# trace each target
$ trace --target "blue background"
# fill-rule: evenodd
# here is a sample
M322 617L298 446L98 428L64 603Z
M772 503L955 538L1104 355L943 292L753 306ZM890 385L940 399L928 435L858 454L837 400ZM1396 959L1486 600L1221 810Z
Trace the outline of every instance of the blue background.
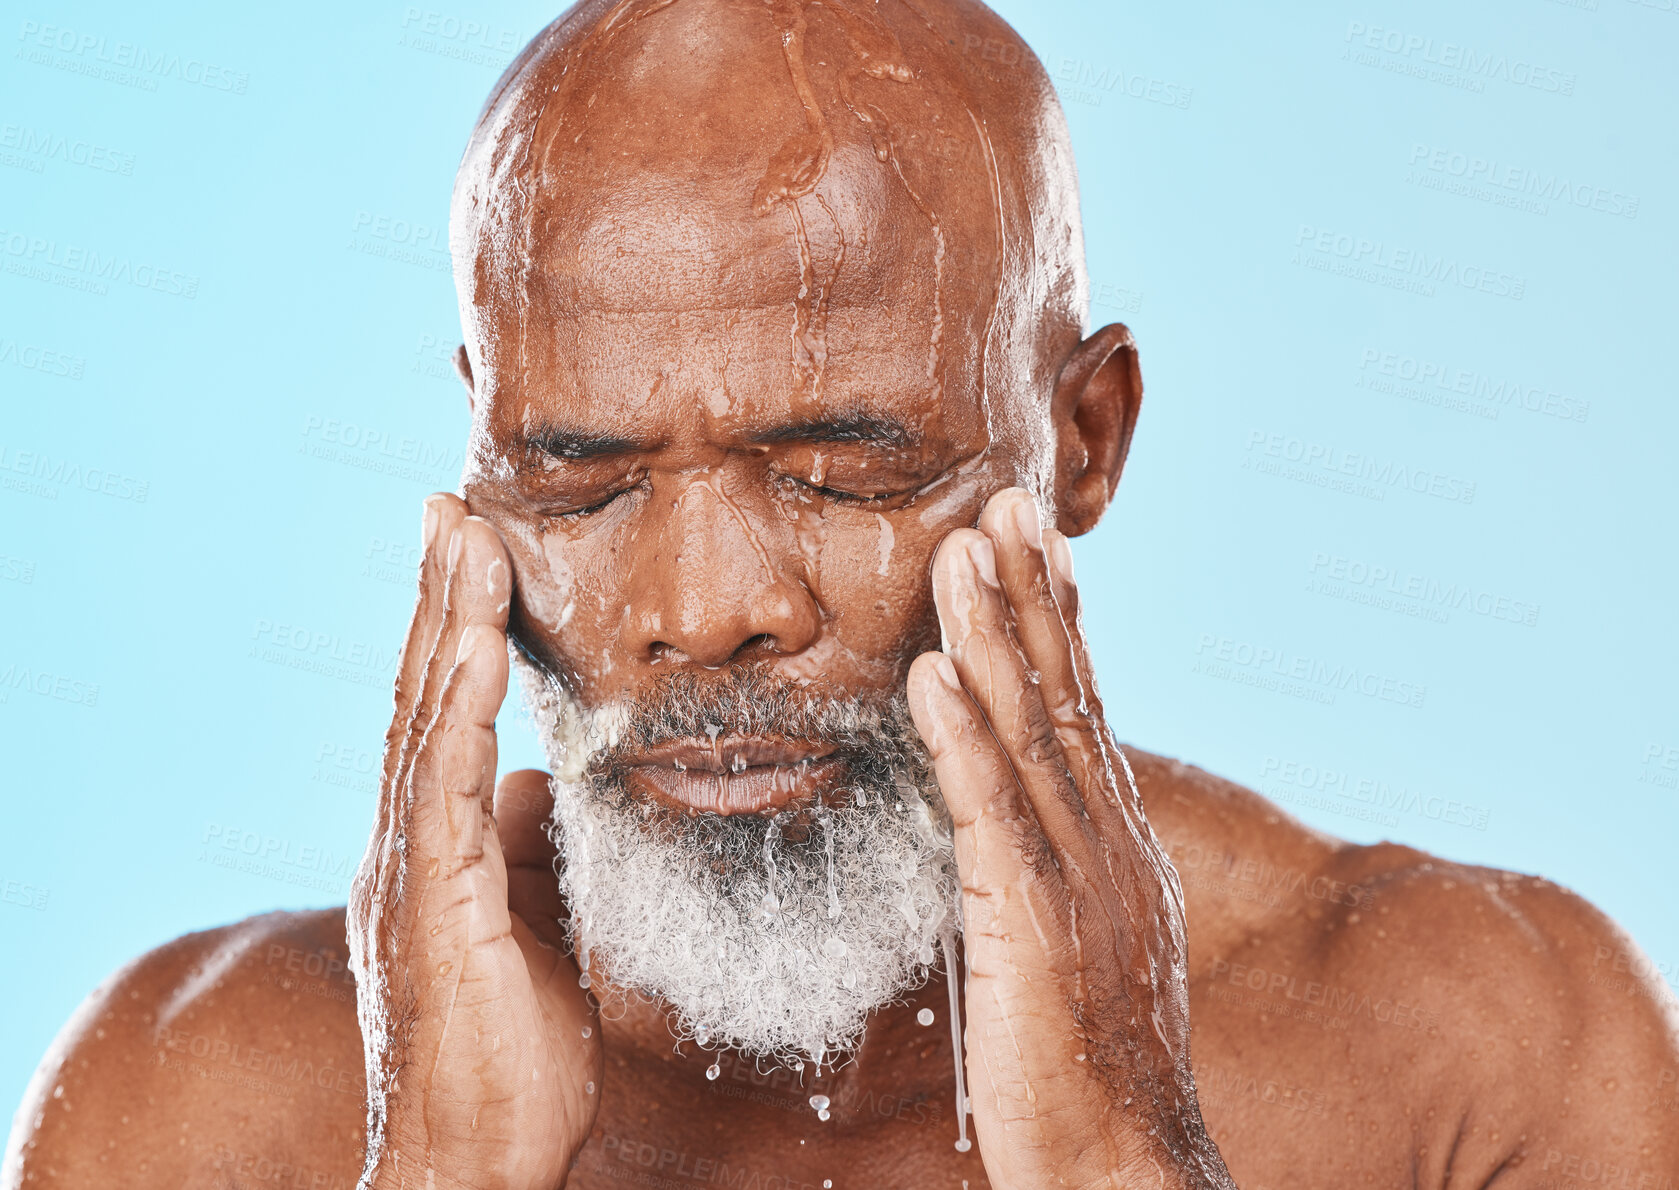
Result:
M1679 939L1673 880L1679 774L1673 448L1679 429L1673 366L1679 19L1672 0L1136 5L1000 2L1059 82L1077 149L1096 322L1124 318L1139 334L1149 394L1116 508L1075 550L1109 711L1123 738L1260 787L1309 823L1354 840L1398 839L1455 858L1543 873L1578 890L1628 927L1672 980ZM391 669L410 605L421 496L455 484L468 409L446 360L459 334L444 233L451 179L471 121L503 64L555 11L536 4L206 6L56 2L0 27L0 552L0 954L0 1104L15 1103L37 1058L78 1000L118 963L173 936L267 909L341 903L367 830ZM1392 374L1417 366L1469 387L1456 407ZM87 254L127 261L128 279L88 293ZM110 65L121 41L165 62L160 72ZM505 764L537 762L529 731L508 728ZM1465 194L1460 176L1473 158L1496 162L1496 178ZM1376 694L1311 679L1340 665ZM270 855L266 868L230 866L248 846ZM1277 689L1275 667L1309 676Z

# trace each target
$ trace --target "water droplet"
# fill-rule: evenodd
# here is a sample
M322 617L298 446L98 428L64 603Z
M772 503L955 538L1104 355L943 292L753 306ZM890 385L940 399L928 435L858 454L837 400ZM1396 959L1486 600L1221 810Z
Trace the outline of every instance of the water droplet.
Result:
M824 953L831 958L841 958L845 956L848 948L845 942L837 937L830 937L823 944L822 948Z
M918 961L925 965L929 965L933 963L934 959L934 952L930 943L923 943L918 953Z
M817 1114L819 1121L826 1122L831 1118L830 1112L826 1109L820 1109Z
M849 990L855 989L858 981L855 969L848 968L842 976L842 984Z
M437 970L439 976L444 976L448 975L452 968L452 964L448 961L444 961L439 963Z
M917 1022L922 1026L929 1026L933 1024L935 1019L934 1011L929 1008L923 1007L917 1014Z
M748 766L743 755L737 754L731 759L730 766L730 771L737 774L745 771Z
M810 1105L821 1115L826 1112L830 1104L830 1099L826 1095L818 1094L810 1096L809 1101Z
M581 1036L585 1039L592 1037L592 1027L588 1026L583 1026L581 1030Z
M708 1027L703 1025L697 1025L694 1030L694 1039L697 1044L703 1046L709 1042L710 1038L710 1032Z
M585 1093L592 1096L596 1090L596 1085L592 1080L585 1083Z
M961 1137L953 1144L956 1151L965 1153L971 1149L972 1143L970 1139L966 1137Z
M582 972L579 977L578 984L580 988L587 989L591 987L591 978L588 972Z
M720 1074L720 1064L714 1061L707 1069L705 1073L708 1080L716 1080Z
M823 1184L824 1190L831 1190L833 1184L831 1179L824 1179Z

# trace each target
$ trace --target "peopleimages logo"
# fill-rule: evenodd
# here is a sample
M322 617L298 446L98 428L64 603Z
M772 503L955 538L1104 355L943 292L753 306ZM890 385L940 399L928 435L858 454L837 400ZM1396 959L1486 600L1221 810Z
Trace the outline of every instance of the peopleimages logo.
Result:
M1294 263L1433 297L1435 285L1448 285L1518 301L1525 297L1526 279L1483 264L1470 264L1443 253L1437 253L1336 230L1301 224L1297 232Z
M1428 687L1385 675L1342 660L1333 663L1284 649L1209 633L1200 633L1195 653L1198 660L1194 671L1268 689L1265 681L1243 680L1238 674L1262 678L1272 683L1295 683L1326 696L1312 701L1333 702L1333 692L1344 692L1415 708L1423 707Z
M1320 551L1315 553L1309 570L1314 580L1309 589L1355 602L1366 602L1385 609L1392 600L1410 601L1427 610L1440 613L1459 611L1533 628L1541 608L1536 604L1481 589L1467 583L1447 582L1379 564Z
M12 165L38 172L47 160L88 168L95 171L132 176L135 162L134 155L83 139L67 137L53 132L10 123L0 124L0 151L0 164Z
M1350 21L1344 38L1349 48L1387 55L1388 61L1360 59L1360 63L1417 75L1435 81L1446 81L1454 75L1468 83L1502 82L1571 97L1576 83L1576 75L1498 52L1477 50L1473 47L1420 34ZM1445 72L1448 78L1437 78L1435 72Z
M156 78L172 78L181 82L231 94L245 95L249 82L249 74L179 54L155 51L129 42L108 39L104 36L31 20L23 20L19 37L26 51L55 53L71 60L70 64L31 57L41 64L66 67L76 73L101 74L100 66L134 73L130 80L116 78L111 81L136 81L148 84L144 89L156 90Z
M1325 794L1385 811L1406 813L1437 821L1484 831L1491 819L1488 808L1392 784L1384 780L1359 777L1331 768L1274 756L1266 756L1260 773L1263 780L1279 782L1306 791ZM1263 790L1274 795L1275 787Z
M1054 81L1069 89L1069 98L1099 107L1102 95L1119 93L1131 98L1182 110L1189 109L1195 90L1180 83L1129 72L1120 67L1098 65L1070 57L1062 57L1051 74Z
M134 287L190 300L197 296L201 278L148 261L137 261L126 255L106 254L88 247L19 231L0 230L0 256L5 256L4 267L7 272L84 290L102 296L108 292L108 283L124 283Z
M1631 219L1637 216L1640 199L1613 189L1581 182L1559 173L1526 168L1491 158L1418 143L1413 145L1408 163L1415 171L1427 171L1418 176L1435 175L1443 182L1462 182L1467 197L1482 197L1475 187L1486 186L1499 193L1488 197L1501 205L1514 205L1503 201L1503 195L1538 201L1538 213L1546 213L1545 203L1552 202Z
M1581 397L1558 393L1543 386L1528 384L1509 377L1494 377L1484 372L1452 366L1444 362L1366 346L1360 353L1360 380L1374 391L1387 391L1388 387L1375 382L1378 376L1446 394L1472 398L1495 415L1498 409L1511 407L1568 421L1586 422L1591 403Z
M1358 494L1382 500L1387 490L1396 488L1454 503L1473 503L1477 483L1468 479L1367 454L1347 451L1328 443L1322 443L1256 428L1250 430L1244 468L1291 478L1320 478L1325 481L1317 486L1348 486Z

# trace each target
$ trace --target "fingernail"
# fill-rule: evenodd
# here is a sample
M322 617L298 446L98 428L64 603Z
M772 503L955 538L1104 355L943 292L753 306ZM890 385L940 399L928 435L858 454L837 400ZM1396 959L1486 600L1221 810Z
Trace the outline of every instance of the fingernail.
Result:
M931 664L936 676L947 689L953 691L959 688L959 680L951 659L945 654L941 652L932 654L934 659Z
M1067 538L1059 532L1053 532L1048 538L1046 553L1051 568L1056 577L1065 584L1073 585L1074 581L1072 553Z
M439 504L435 498L429 497L423 503L422 526L422 550L429 553L433 547L441 519Z
M999 583L996 570L994 549L989 539L982 534L971 539L967 546L967 552L971 563L981 582L992 587L997 587Z
M509 593L510 585L508 568L501 558L497 557L491 560L486 573L486 589L492 599L504 600Z
M1018 530L1028 546L1033 549L1041 549L1043 542L1041 525L1036 501L1028 498L1015 500L1013 513Z
M471 625L463 633L458 646L455 661L457 665L466 661L478 648L483 634L478 629L480 625Z
M446 558L448 571L452 573L457 566L464 548L464 536L460 529L456 528L452 533L448 545Z

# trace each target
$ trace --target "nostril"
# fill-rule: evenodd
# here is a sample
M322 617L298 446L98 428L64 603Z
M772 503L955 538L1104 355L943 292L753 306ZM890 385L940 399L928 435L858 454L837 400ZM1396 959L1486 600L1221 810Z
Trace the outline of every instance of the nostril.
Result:
M776 638L769 634L758 634L743 642L736 654L749 654L756 650L773 653L778 651Z
M686 654L677 646L661 641L653 641L649 647L649 655L655 662L678 663L686 660Z

